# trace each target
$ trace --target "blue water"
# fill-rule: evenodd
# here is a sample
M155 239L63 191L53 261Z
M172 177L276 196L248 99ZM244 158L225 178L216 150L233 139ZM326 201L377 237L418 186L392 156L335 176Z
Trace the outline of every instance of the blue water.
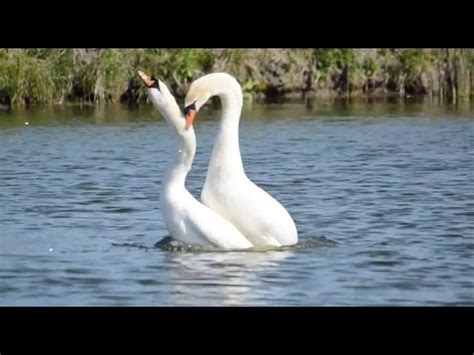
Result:
M393 104L311 107L295 104L254 105L245 109L240 130L241 153L248 176L280 201L295 219L300 237L300 247L268 252L229 252L167 251L153 246L167 235L159 207L160 182L170 162L174 142L168 126L149 106L129 111L120 107L44 109L21 111L0 111L0 305L414 305L474 305L474 117L471 111ZM187 187L199 197L217 128L219 111L208 109L198 115L196 123L198 150Z

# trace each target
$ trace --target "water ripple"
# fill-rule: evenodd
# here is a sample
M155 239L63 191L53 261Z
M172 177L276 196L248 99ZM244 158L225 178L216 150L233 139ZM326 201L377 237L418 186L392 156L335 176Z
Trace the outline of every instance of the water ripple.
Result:
M266 109L256 105L243 119L240 128L241 153L247 174L283 204L295 219L300 238L298 245L286 248L231 252L190 247L169 240L159 207L161 181L172 159L174 138L165 122L153 112L113 111L112 116L96 123L90 113L82 118L80 111L55 113L44 110L27 119L31 124L25 130L23 115L34 111L0 114L0 283L0 305L406 305L413 306L450 305L459 306L474 305L474 183L473 116L466 114L409 115L386 106L380 111L383 116L350 112L348 108L317 114L304 106L272 106ZM217 111L207 110L196 123L198 149L187 185L195 196L200 195L217 129Z

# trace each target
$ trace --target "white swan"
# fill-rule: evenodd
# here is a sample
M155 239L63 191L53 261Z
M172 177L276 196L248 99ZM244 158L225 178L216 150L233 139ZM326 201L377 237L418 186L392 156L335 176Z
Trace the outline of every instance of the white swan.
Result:
M236 226L254 246L284 246L297 244L298 239L296 226L291 216L281 204L267 193L252 182L245 174L242 162L239 145L239 134L238 130L243 98L241 87L233 77L225 73L214 73L203 76L192 83L185 99L186 127L190 127L199 108L213 96L219 96L222 104L222 114L220 127L213 151L201 197L202 202L207 206L218 212Z
M187 175L191 168L196 149L196 140L193 128L185 129L185 119L175 99L165 84L153 77L148 76L142 72L137 72L148 88L148 94L151 101L172 128L179 140L180 144L174 161L171 168L162 184L161 193L161 209L165 223L171 235L175 239L192 245L213 246L225 249L244 249L252 247L251 243L245 238L239 230L217 213L196 200L186 188L185 183Z

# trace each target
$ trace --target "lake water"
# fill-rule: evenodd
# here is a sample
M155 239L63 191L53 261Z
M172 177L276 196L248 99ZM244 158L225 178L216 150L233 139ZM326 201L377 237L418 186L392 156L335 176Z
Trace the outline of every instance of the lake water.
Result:
M298 247L275 251L253 252L166 251L153 246L167 234L160 212L159 197L161 179L170 162L174 141L164 120L147 104L133 111L119 106L92 108L67 107L50 109L0 110L0 305L308 305L385 305L389 306L474 305L474 116L471 110L420 103L362 103L348 104L255 104L244 109L240 132L241 151L247 175L281 202L294 217L299 233L300 243ZM187 185L195 196L199 196L217 129L219 110L205 108L198 115L195 125L199 149Z

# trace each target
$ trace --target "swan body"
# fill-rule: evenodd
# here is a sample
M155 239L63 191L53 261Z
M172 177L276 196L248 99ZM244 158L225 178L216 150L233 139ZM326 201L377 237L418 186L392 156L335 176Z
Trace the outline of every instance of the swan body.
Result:
M196 140L194 131L192 127L185 129L185 119L174 98L165 84L157 79L149 77L142 72L138 73L147 86L150 100L171 127L178 138L179 144L174 161L162 184L160 200L162 214L167 228L174 239L193 245L206 246L212 246L224 249L246 249L253 246L236 227L219 214L195 199L185 186L186 177L191 168L196 149Z
M192 83L185 99L185 108L187 127L191 124L200 107L213 96L217 96L221 99L222 109L221 122L213 150L201 196L202 202L220 214L235 225L254 246L285 246L297 244L298 238L296 226L287 210L275 199L254 183L246 176L242 162L239 144L239 123L243 100L241 86L233 77L225 73L214 73L203 76Z

